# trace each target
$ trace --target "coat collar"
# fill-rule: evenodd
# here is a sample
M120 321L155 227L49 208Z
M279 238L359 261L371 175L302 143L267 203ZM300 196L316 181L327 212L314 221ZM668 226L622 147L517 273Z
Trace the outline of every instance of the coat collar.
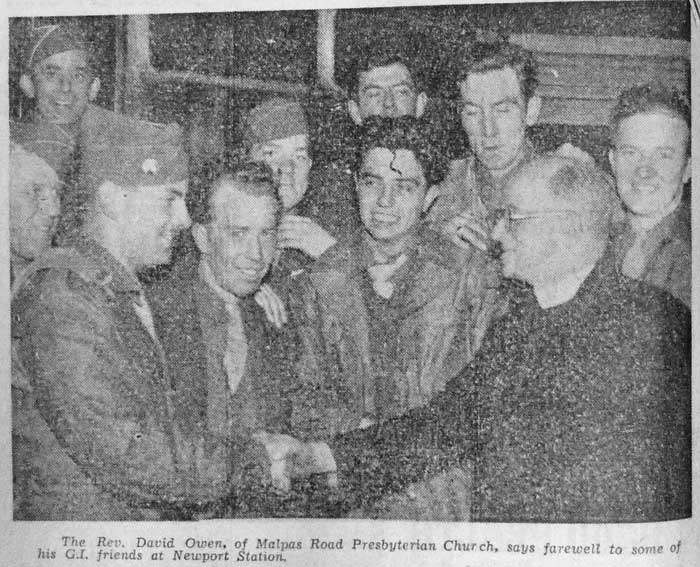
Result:
M82 239L78 239L74 246L81 256L87 259L94 271L93 279L108 286L115 292L136 293L141 293L142 289L141 285L135 274L132 273L111 254L107 250L91 239L86 238Z

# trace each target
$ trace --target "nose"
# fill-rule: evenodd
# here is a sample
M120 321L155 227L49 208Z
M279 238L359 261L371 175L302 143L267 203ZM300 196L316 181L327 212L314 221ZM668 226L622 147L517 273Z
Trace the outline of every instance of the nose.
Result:
M377 202L379 206L386 208L393 206L394 202L394 193L392 188L390 184L385 184L382 189Z
M636 172L639 177L643 179L647 179L655 177L657 173L656 169L653 162L649 160L645 160L637 166Z
M188 213L185 203L184 199L180 198L175 201L175 209L173 215L173 224L175 228L181 229L185 229L191 227L191 219Z
M61 76L59 85L62 92L70 92L72 88L72 83L71 78L67 75L65 74Z
M256 262L261 262L263 255L262 242L261 235L255 235L251 234L248 239L246 245L246 255L249 260Z
M384 92L383 100L383 104L384 108L388 115L393 116L396 108L396 102L395 97L393 91L390 89Z
M495 115L492 111L488 110L482 114L482 122L481 127L484 138L490 138L495 136L497 132L497 127L495 119Z

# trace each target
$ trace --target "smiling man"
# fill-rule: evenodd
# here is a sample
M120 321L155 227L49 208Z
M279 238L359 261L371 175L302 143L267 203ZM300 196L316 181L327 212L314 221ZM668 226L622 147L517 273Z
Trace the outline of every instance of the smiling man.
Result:
M13 299L13 354L26 372L26 383L13 388L14 519L21 520L121 520L186 518L211 506L230 490L230 475L234 457L230 441L200 427L174 408L170 374L148 302L136 274L143 267L169 262L174 235L191 224L185 205L188 175L180 128L131 120L109 125L99 120L85 124L86 142L80 181L80 225L72 248L54 249L32 263L31 274Z
M273 184L271 171L263 163L250 162L240 166L232 173L222 175L193 198L193 222L192 233L199 253L196 258L184 257L175 266L166 286L159 289L154 298L156 324L172 369L179 411L201 427L223 436L243 438L258 429L278 430L286 428L281 388L291 382L289 374L295 356L289 352L292 344L290 324L281 329L268 321L254 298L275 257L282 203Z
M406 116L394 119L373 117L365 120L359 147L355 183L363 229L330 247L314 263L302 283L304 298L301 311L307 316L300 325L305 362L300 373L301 387L294 404L293 431L302 437L320 439L380 421L427 403L477 350L484 330L496 306L496 274L489 260L478 250L464 252L424 225L423 217L433 198L432 185L441 178L444 165L441 155L430 143L419 120Z
M689 192L683 192L691 177L690 138L690 108L684 97L676 90L657 84L636 86L621 93L612 115L612 146L609 155L619 194L626 210L625 224L613 233L619 268L624 275L645 281L667 291L690 306L691 294L691 257Z
M71 155L75 148L79 131L80 122L90 103L98 95L101 80L93 72L89 46L81 29L69 22L33 28L24 59L24 71L20 78L20 87L24 95L34 103L29 118L20 122L11 122L11 139L46 160L62 179L68 172Z

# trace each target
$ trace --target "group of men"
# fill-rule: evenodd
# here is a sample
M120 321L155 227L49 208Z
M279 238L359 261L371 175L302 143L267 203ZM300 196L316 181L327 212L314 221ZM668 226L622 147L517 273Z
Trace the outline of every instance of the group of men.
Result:
M349 90L348 116L356 126L352 169L311 162L309 125L298 101L272 97L245 113L238 163L206 180L190 180L180 126L148 123L91 106L100 83L90 64L90 48L77 30L59 24L38 29L26 57L20 88L36 103L30 120L11 127L11 202L13 467L15 519L178 519L284 513L494 521L630 521L675 519L690 516L690 241L689 236L690 120L688 103L676 90L650 84L623 91L612 114L610 162L617 186L584 152L568 145L540 155L526 136L540 110L533 54L506 41L473 43L456 64L462 124L471 145L467 158L449 163L430 120L430 102L415 80L412 64L395 51L362 56ZM163 263L173 267L157 282L142 283L139 271ZM174 238L185 230L193 245L172 254Z

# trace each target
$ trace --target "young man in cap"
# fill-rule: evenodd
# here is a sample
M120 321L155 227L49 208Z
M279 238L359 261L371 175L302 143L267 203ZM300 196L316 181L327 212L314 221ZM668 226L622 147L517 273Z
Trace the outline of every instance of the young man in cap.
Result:
M136 274L143 267L169 262L174 234L190 225L184 199L187 188L187 167L179 128L132 121L104 132L102 121L85 124L86 145L80 183L83 202L75 246L45 256L33 264L33 273L18 292L12 304L14 351L29 376L29 386L14 403L17 420L25 425L14 432L15 519L102 520L185 518L201 512L231 490L232 442L184 420L173 405L170 376L150 310Z
M62 180L66 176L71 164L70 158L75 148L81 120L91 101L97 96L101 81L95 76L90 59L89 47L82 31L75 25L63 23L33 28L23 63L24 71L20 78L20 87L24 95L34 102L29 118L20 122L11 122L11 139L46 160Z
M504 277L526 283L512 286L507 295L512 305L507 315L494 323L475 358L430 405L371 429L339 437L331 443L343 496L334 511L364 507L367 515L383 496L408 488L428 494L436 516L445 510L469 514L472 521L515 522L628 522L674 520L691 516L690 317L687 308L668 294L618 275L607 241L611 214L608 181L600 172L576 160L547 155L525 165L504 187L504 211L498 215L493 236L503 247L502 264ZM474 477L466 506L454 504L455 491L449 485L435 486L438 474L473 463ZM318 459L314 471L334 470L328 459Z
M304 438L324 438L398 415L428 402L476 351L497 304L496 273L491 261L479 250L462 250L423 224L423 215L433 199L432 185L441 179L443 156L431 145L417 119L406 116L394 119L373 117L365 120L358 156L356 187L363 228L347 239L338 241L318 258L301 281L300 305L290 311L305 314L299 325L304 362L300 374L301 386L294 406L293 431Z
M625 222L613 232L613 242L617 255L618 269L626 276L644 281L669 292L689 306L691 298L691 256L689 191L685 190L691 176L690 141L690 108L686 100L677 90L656 84L633 87L621 93L612 115L612 145L609 156L619 195L625 207Z

